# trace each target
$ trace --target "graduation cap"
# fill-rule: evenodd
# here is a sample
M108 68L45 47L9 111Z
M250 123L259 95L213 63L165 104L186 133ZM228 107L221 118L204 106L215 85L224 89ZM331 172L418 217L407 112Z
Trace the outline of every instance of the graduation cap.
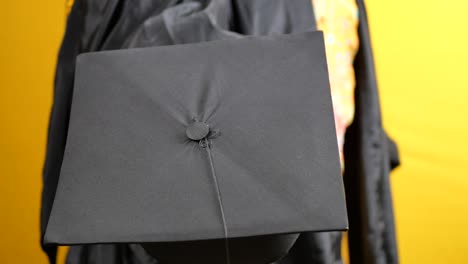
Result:
M204 259L202 263L269 263L284 255L300 232L342 230L347 228L345 201L339 162L323 38L321 31L302 34L225 40L194 44L90 53L78 56L68 136L57 192L45 235L45 243L68 244L121 243L142 243L147 250L165 263L177 263L175 255L189 256L191 251L202 252L206 249L211 258L224 257L213 261ZM248 255L256 252L266 253L258 258Z

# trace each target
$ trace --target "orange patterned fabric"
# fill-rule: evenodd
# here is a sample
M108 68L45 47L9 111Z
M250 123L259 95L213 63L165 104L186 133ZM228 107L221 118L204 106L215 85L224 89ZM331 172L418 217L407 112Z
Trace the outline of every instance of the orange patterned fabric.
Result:
M358 8L354 0L312 0L318 29L324 32L327 59L333 104L338 144L340 152L341 163L343 167L343 152L344 136L346 129L351 123L354 117L354 97L355 79L353 65L354 58L359 46L358 27Z

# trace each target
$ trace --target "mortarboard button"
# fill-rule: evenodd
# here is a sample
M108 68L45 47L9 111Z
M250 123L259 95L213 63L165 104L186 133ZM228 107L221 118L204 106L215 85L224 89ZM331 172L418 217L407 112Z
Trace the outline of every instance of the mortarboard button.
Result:
M186 128L186 136L192 140L200 140L204 138L209 134L210 130L209 126L205 123L203 122L195 121Z

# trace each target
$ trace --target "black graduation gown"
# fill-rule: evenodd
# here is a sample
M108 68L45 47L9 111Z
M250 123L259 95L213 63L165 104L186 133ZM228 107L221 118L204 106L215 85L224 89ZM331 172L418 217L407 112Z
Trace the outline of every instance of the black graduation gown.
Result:
M145 0L76 0L68 18L66 31L59 54L55 81L54 100L49 127L46 160L43 173L43 187L41 217L41 230L43 235L48 220L56 189L66 140L74 76L75 59L78 54L93 51L191 43L229 38L239 38L245 35L260 35L283 34L309 31L316 28L310 0L184 0L163 0L159 1ZM360 15L359 33L361 46L355 62L357 83L356 90L356 117L347 134L345 146L346 166L345 179L350 227L350 254L352 263L398 263L389 182L390 160L390 142L382 128L376 81L365 10L362 1L358 0ZM341 234L337 232L303 233L287 257L279 263L285 264L322 263L341 263ZM66 261L70 264L105 263L134 263L138 264L157 263L137 244L108 244L72 246ZM56 246L44 246L44 250L48 255L51 263L55 263Z

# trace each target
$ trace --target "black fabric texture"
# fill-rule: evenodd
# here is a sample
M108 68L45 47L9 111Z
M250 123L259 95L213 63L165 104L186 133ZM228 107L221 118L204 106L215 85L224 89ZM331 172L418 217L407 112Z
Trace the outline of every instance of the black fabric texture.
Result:
M68 19L66 33L59 53L54 92L54 102L50 119L46 161L44 168L44 182L41 215L41 229L43 234L49 217L56 189L65 146L74 76L76 57L79 53L103 50L166 45L195 42L247 35L259 35L284 34L308 31L315 28L315 22L309 0L296 0L272 1L268 0L210 1L162 1L76 0ZM369 113L379 108L369 36L367 32L367 21L363 2L359 0L360 24L360 52L355 63L357 78L356 94L357 120L348 133L345 145L347 152L346 167L348 171L345 180L347 195L348 214L350 219L350 251L351 263L398 263L393 222L393 218L388 180L389 168L384 166L390 162L380 155L381 161L377 163L369 149L377 149L383 153L383 136L377 147L370 147L363 136L366 131L373 128L382 129L380 122L380 112L373 114ZM321 263L341 263L341 234L336 232L303 232L288 255L278 263L284 264ZM97 245L76 245L70 247L67 263L132 263L143 264L156 262L138 244L99 244ZM55 263L56 245L42 245L51 262ZM362 169L363 166L374 167L380 172L377 179L388 179L384 181L376 180L376 175ZM370 210L382 212L374 216L367 214L368 202L376 205ZM362 194L364 185L371 188L372 194ZM388 242L382 243L382 239L372 240L377 233ZM371 114L372 118L364 118Z
M347 130L345 140L345 172L344 177L347 199L347 206L350 225L349 236L350 259L352 263L361 263L365 264L378 263L398 263L398 258L389 178L392 156L397 157L396 149L388 146L388 138L382 126L382 120L377 87L377 82L365 7L362 0L358 0L360 25L359 24L360 47L355 59L354 65L356 77L355 101L356 105L355 117L352 124Z

